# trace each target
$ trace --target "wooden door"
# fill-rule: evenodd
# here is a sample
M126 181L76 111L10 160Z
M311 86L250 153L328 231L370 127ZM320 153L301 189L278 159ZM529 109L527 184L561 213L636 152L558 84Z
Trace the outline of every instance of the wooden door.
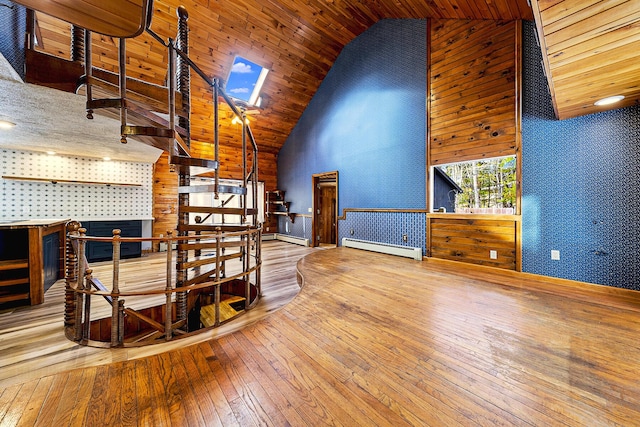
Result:
M336 244L336 189L335 185L321 185L320 188L319 227L318 231L319 239L319 243L332 244Z
M312 217L312 241L311 245L314 247L322 244L337 245L337 233L338 202L338 171L315 174L312 177L313 198Z

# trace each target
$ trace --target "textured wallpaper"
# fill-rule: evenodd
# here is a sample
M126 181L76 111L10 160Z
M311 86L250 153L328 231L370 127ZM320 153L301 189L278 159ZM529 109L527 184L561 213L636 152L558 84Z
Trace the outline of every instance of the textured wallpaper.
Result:
M293 212L306 214L311 206L311 186L312 174L337 170L339 174L338 203L340 212L345 208L425 208L426 104L426 20L382 20L354 40L344 48L281 150L278 161L278 186L285 191Z
M640 290L640 198L637 193L640 188L640 108L632 107L560 121L555 120L550 96L542 69L540 49L536 42L533 22L524 22L524 93L522 130L523 134L523 210L523 271L550 276ZM560 250L560 261L551 260L550 250Z
M63 218L79 219L84 221L106 219L150 219L152 215L152 184L153 164L115 161L58 155L52 156L42 153L3 149L0 152L0 171L2 176L14 176L34 178L69 180L79 180L133 184L141 186L109 186L103 185L41 182L4 179L0 180L0 201L2 205L0 220L5 221L9 220Z

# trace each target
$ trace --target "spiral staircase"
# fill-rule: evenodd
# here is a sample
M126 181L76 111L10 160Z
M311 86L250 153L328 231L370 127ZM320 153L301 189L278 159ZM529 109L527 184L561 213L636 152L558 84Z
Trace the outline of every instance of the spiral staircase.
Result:
M80 62L83 71L76 81L76 92L86 96L87 119L99 114L119 119L122 144L132 138L166 151L172 168L178 173L178 220L175 230L169 230L166 237L145 239L165 244L168 249L166 279L160 288L128 290L119 283L119 246L125 240L116 229L112 238L114 271L110 289L94 276L85 256L86 244L94 240L106 240L86 235L80 223L73 221L68 226L65 324L68 337L82 344L112 347L143 345L172 339L222 324L256 305L260 296L260 254L261 228L258 222L257 147L243 108L223 91L219 78L210 79L189 57L188 14L182 6L178 10L178 33L176 39L165 40L151 30L152 0L143 0L131 26L125 30L95 22L95 17L74 14L70 20L54 3L48 10L45 2L18 2L71 22L72 54L68 69L77 71ZM127 77L127 39L139 36L144 31L168 50L167 86L160 86ZM212 98L213 159L191 156L190 113L190 84L192 73L202 78L210 89ZM242 156L242 178L235 186L221 181L219 151L220 146L219 125L221 102L241 120ZM118 39L118 74L92 67L91 36L92 30ZM111 306L111 316L96 319L93 297L106 300ZM198 206L190 203L190 195L210 193L218 206ZM140 299L146 297L156 305L134 309L125 304L124 297ZM192 177L204 174L210 178L210 185L191 185ZM34 38L34 13L28 13L27 34ZM243 267L227 275L227 263L235 260ZM228 200L238 198L238 207L228 207ZM164 297L163 303L157 304L157 296ZM27 62L36 52L27 52ZM39 62L55 60L39 57Z

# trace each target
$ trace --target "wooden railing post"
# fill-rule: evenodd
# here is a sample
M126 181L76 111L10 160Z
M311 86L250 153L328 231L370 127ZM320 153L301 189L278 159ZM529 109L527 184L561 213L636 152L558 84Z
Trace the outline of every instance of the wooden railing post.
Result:
M122 131L127 125L128 120L127 116L126 93L126 83L127 79L126 72L126 38L119 38L119 94L121 101L120 113L121 129L121 143L127 143L126 135Z
M180 115L178 124L187 131L187 136L185 140L186 145L190 148L190 66L181 55L177 60L177 89L180 93L182 98L182 108L187 117ZM179 6L177 10L177 14L179 19L178 23L177 46L186 56L189 52L189 30L187 22L189 17L185 7Z
M83 28L73 25L72 26L71 32L70 51L70 57L71 61L78 62L83 62L84 58L85 50L85 32Z
M222 232L220 227L216 227L216 244L215 255L216 259L215 266L215 280L216 282L214 295L215 313L215 321L214 325L217 326L220 324L220 284L218 283L220 280L220 273L221 265L220 256Z
M172 230L167 232L168 239L167 239L166 284L165 288L166 292L165 321L165 338L168 342L172 337L172 288L172 269L173 249Z
M76 311L80 309L76 305L76 293L73 288L78 281L78 257L73 247L76 243L72 238L78 236L79 222L73 221L66 224L66 231L67 235L65 251L65 303L64 326L70 328L74 328L76 321Z
M112 242L113 246L113 271L112 288L111 292L112 296L112 312L111 335L111 345L115 346L120 345L119 338L122 334L120 329L124 326L120 324L119 279L120 266L121 246L121 229L114 229Z
M256 264L261 263L261 252L262 230L261 226L258 230L256 239L255 243L256 247ZM255 284L257 292L257 298L262 298L261 277L261 265L256 270L256 282Z
M86 240L83 239L86 237L86 228L79 228L78 250L77 257L78 255L78 267L75 302L75 330L74 339L79 342L82 338L83 323L83 303L86 298L81 291L84 289L84 278L87 267L85 253Z
M249 310L250 300L250 275L248 272L250 268L251 256L250 258L251 250L251 244L252 232L243 234L242 238L245 240L245 244L244 265L244 271L248 273L244 275L245 287L245 310Z
M84 47L85 47L84 58L84 70L87 82L85 87L86 93L86 100L87 104L93 100L92 95L91 76L92 78L92 50L91 33L89 30L85 30L84 37L85 42ZM87 112L86 117L89 119L93 119L93 111L90 107L85 111Z
M82 339L88 341L90 338L90 329L91 317L90 313L91 305L91 296L90 292L86 292L84 295L84 314L82 334ZM93 269L87 268L84 275L84 291L90 291L91 289L91 284Z

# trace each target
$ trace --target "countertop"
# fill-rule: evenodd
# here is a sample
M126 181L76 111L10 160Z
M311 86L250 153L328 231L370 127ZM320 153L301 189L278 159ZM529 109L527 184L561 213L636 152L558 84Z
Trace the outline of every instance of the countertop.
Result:
M58 225L63 224L69 221L69 219L29 219L27 220L14 220L0 221L0 228L23 228L46 227L56 226Z

